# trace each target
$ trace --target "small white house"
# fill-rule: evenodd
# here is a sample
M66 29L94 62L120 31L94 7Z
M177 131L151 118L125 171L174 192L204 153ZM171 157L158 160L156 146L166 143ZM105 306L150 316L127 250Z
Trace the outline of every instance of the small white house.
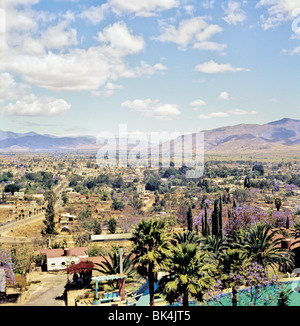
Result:
M88 251L89 247L78 247L76 248L69 248L61 249L63 248L41 250L40 253L42 255L46 255L46 259L47 271L56 270L62 270L73 264L76 264L80 262L80 258L88 258Z
M76 218L76 216L74 215L69 214L71 213L64 213L66 214L61 214L61 222L71 222L75 220Z

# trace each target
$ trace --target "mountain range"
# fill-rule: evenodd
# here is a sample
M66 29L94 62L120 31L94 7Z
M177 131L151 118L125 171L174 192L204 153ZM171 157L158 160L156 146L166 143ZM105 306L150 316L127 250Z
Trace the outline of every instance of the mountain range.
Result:
M206 154L234 154L281 153L300 153L300 120L286 118L265 124L241 124L233 126L228 126L215 129L202 131L204 134L204 148ZM101 146L95 137L91 136L67 137L59 137L51 135L41 135L34 132L24 133L17 133L6 131L0 131L0 152L32 152L49 151L53 152L58 151L75 151L88 150L93 151L99 149ZM181 148L181 136L174 140L174 148ZM185 144L192 143L192 135L185 135ZM120 142L121 147L127 143L125 139L121 139Z
M222 153L226 154L235 153L239 154L256 153L278 153L296 153L300 154L300 120L296 120L285 118L284 119L261 125L257 124L243 124L219 128L212 130L204 131L205 145L205 153Z

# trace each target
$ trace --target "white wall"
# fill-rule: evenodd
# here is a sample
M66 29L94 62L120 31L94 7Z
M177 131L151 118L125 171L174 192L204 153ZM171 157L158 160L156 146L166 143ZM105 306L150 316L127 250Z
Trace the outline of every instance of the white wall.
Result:
M88 257L87 255L85 256L78 257L74 256L64 256L52 258L48 258L47 261L47 269L48 271L55 270L61 270L66 268L73 263L74 264L75 264L79 263L80 259L78 258L84 258Z

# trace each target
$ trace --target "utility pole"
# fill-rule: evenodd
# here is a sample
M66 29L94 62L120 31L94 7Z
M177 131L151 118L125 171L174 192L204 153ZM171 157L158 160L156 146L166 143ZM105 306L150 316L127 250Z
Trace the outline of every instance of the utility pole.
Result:
M123 247L119 247L120 262L120 274L123 274L123 254L124 250Z

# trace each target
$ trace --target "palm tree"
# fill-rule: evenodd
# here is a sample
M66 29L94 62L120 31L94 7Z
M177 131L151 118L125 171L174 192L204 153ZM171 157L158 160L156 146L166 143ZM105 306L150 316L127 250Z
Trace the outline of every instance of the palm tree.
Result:
M169 248L169 235L166 231L166 222L160 220L147 219L149 220L142 220L137 226L133 233L133 237L131 239L133 242L133 246L131 252L135 257L133 261L138 266L137 270L140 275L148 277L150 300L150 306L154 306L154 293L155 273L158 269L158 267L162 265L167 257L167 255Z
M300 237L300 222L296 222L293 226L292 235L296 238L294 239L299 239Z
M237 276L238 274L242 272L243 268L248 264L249 260L246 253L238 249L227 249L221 253L217 262L217 268L222 282L225 288L232 287L232 305L237 307L237 291L239 286L241 285Z
M195 232L191 231L187 231L183 233L176 233L173 235L173 239L171 239L171 243L174 245L176 245L178 243L189 243L200 244L201 240L201 237L196 234Z
M189 297L190 295L200 301L202 300L205 290L211 287L212 283L212 279L208 272L212 270L212 266L206 260L207 256L205 252L200 251L197 245L192 243L186 242L187 243L182 242L173 247L169 258L166 270L168 274L162 278L159 284L162 293L166 295L167 302L172 303L182 296L183 302L183 306L186 307L189 305Z
M223 238L215 236L208 235L202 239L202 249L207 251L212 254L215 259L219 259L218 258L221 253L225 248L225 244L224 243Z
M114 275L119 273L120 272L120 268L119 247L117 246L113 246L111 251L108 253L108 257L102 255L104 262L100 263L96 263L93 265L98 266L99 266L99 268L95 268L95 266L93 269L98 271L106 275ZM123 255L122 259L123 261L123 273L126 274L127 278L133 278L134 276L135 270L133 266L132 265L132 257L129 253L129 255ZM111 284L112 286L113 284L114 280Z
M282 249L280 245L281 243L281 238L275 238L276 235L280 234L280 230L276 229L272 229L271 225L267 225L262 223L257 223L250 227L250 229L240 234L240 241L238 246L242 251L246 253L249 258L251 262L256 262L266 268L268 265L271 266L274 271L278 264L282 264L288 268L292 268L294 264L293 256L292 253L285 249Z

